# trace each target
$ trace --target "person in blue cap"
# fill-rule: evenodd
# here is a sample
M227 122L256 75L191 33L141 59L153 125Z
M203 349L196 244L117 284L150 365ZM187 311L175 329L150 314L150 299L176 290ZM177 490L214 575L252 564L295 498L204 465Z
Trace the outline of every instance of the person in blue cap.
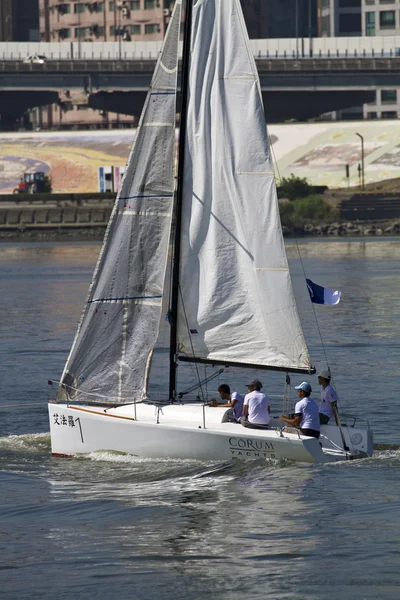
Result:
M295 406L295 416L291 419L283 415L281 415L280 419L290 425L299 428L302 435L318 438L320 437L320 428L319 409L317 404L310 397L312 389L310 384L307 382L302 382L299 386L295 386L295 389L298 390L298 395L300 399Z

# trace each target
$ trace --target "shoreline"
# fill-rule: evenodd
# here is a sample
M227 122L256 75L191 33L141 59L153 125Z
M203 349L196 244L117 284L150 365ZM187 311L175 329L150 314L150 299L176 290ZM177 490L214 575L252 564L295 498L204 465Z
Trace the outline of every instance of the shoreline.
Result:
M283 234L285 238L298 237L346 237L387 236L400 235L400 219L386 221L363 221L324 223L314 224L310 223L300 226L283 226ZM106 229L105 225L87 227L71 227L37 228L33 227L21 228L0 228L0 243L11 242L93 242L102 242Z

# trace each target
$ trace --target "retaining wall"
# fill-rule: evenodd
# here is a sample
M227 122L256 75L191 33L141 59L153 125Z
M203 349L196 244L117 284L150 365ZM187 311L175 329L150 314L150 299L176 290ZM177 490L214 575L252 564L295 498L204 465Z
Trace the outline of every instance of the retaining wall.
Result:
M102 227L106 226L110 217L112 208L110 207L47 207L43 206L37 207L26 207L13 206L15 207L0 208L0 230L29 229L49 229L66 228L70 229L79 228Z

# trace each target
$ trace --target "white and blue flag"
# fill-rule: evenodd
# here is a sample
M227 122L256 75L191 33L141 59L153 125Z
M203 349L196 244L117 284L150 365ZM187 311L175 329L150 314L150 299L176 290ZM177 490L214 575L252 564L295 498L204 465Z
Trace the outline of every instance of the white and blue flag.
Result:
M340 301L341 295L341 291L335 291L328 288L325 288L316 284L309 279L306 279L306 283L311 300L313 303L322 304L337 305Z

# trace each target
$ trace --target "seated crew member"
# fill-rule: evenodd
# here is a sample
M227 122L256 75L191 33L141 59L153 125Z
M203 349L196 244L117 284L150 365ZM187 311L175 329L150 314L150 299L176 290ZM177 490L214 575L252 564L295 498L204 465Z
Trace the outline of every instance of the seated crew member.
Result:
M270 412L270 401L268 396L261 391L262 387L262 383L258 380L254 379L247 384L248 392L244 399L242 416L240 421L243 426L250 428L263 428L267 427L271 419Z
M236 391L231 393L229 385L225 384L221 384L218 389L219 396L223 402L219 403L215 400L211 400L210 406L225 407L229 409L223 414L222 422L239 422L242 415L242 412L244 397Z
M320 437L320 431L319 412L317 404L310 397L312 389L310 384L307 382L302 382L299 386L295 386L295 389L298 390L298 395L300 399L295 406L295 417L291 419L283 415L281 415L280 419L288 424L299 428L302 435L318 438Z

